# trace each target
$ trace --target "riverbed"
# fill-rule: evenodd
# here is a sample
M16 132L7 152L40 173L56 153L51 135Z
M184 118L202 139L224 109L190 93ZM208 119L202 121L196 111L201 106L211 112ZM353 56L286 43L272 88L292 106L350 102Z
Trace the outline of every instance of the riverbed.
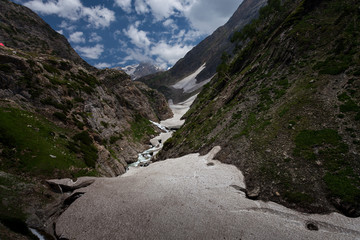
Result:
M306 214L298 212L272 202L255 201L246 198L244 193L240 189L245 188L244 178L240 170L234 166L220 163L214 157L221 147L214 147L205 157L196 153L177 158L154 163L145 168L134 168L118 178L97 178L93 184L75 191L85 193L73 203L69 207L56 221L55 229L57 236L68 239L244 239L352 239L360 239L360 219L348 218L337 213L325 215L311 214ZM173 126L180 122L167 121ZM186 110L178 108L179 115Z

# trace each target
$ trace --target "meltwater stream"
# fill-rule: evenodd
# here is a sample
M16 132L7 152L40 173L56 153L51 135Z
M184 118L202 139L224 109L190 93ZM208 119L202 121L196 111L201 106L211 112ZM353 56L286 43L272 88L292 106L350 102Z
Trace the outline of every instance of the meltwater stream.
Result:
M138 160L130 165L129 163L129 167L131 167L146 166L150 164L152 157L156 155L161 149L163 145L163 144L167 139L171 137L171 136L174 131L170 130L166 127L158 123L151 121L150 122L159 128L162 132L160 135L150 140L151 146L150 148L143 152L138 154Z
M156 155L160 151L162 147L164 142L172 136L173 132L181 127L185 120L181 120L182 117L189 109L194 100L196 99L197 95L194 95L188 99L183 102L175 104L169 99L169 106L173 112L173 117L169 119L162 121L158 123L151 121L150 122L158 127L162 132L160 135L150 140L151 146L149 149L139 154L138 155L138 161L129 165L129 167L146 166L150 163L152 157Z

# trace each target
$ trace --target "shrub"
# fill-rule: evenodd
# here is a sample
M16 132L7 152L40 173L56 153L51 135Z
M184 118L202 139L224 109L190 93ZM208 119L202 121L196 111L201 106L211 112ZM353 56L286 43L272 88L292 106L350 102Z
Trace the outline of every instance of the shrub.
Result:
M57 112L53 113L53 116L65 123L67 122L67 118L65 114L61 112Z

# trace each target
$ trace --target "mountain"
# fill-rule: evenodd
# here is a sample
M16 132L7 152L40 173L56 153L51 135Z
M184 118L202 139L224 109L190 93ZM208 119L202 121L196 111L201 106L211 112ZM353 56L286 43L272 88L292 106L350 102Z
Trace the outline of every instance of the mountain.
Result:
M79 63L86 68L90 69L93 68L82 59L75 51L68 42L66 38L52 29L48 24L39 17L31 10L25 7L13 3L6 0L0 0L0 41L8 47L25 51L44 54L49 54Z
M168 99L172 99L176 102L184 100L198 92L197 89L192 92L185 91L185 93L182 88L175 88L172 86L197 72L196 76L191 79L197 84L209 80L216 72L216 68L221 62L221 57L223 53L231 54L235 46L230 40L233 33L237 30L239 30L257 16L260 8L266 4L266 0L244 0L242 3L229 20L224 26L220 27L211 35L202 41L190 51L171 68L170 70L141 78L138 80L145 83L152 88L156 89L163 93ZM196 72L200 69L202 71Z
M171 117L172 113L164 96L140 82L133 82L127 74L122 71L112 69L98 70L89 65L77 55L63 36L55 32L36 15L28 9L11 2L2 0L0 6L0 37L5 46L0 46L0 236L10 239L17 239L17 233L31 235L24 222L33 227L43 229L43 218L49 217L43 211L45 205L56 200L58 196L54 195L44 184L46 179L55 178L68 178L75 179L80 176L117 176L125 172L128 164L137 160L137 154L147 148L149 140L158 130L149 120L157 121Z
M125 71L130 76L132 80L135 80L144 76L152 74L163 71L161 68L150 63L143 62L139 64L131 65L124 67L115 67L114 69Z
M360 61L360 2L353 0L302 0L290 1L270 0L266 7L261 8L259 18L244 27L242 31L233 34L232 39L237 46L233 57L225 58L217 69L217 74L202 90L185 117L185 125L166 142L158 158L165 159L196 152L206 153L215 146L219 145L222 149L216 157L223 162L236 165L244 173L248 197L254 199L270 200L302 211L314 213L325 213L337 211L351 217L360 217Z

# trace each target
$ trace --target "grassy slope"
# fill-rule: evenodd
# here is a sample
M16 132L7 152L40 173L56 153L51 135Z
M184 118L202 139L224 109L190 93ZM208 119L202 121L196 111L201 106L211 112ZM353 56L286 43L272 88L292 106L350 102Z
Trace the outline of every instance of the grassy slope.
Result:
M223 149L218 156L222 161L234 164L241 168L245 175L248 189L261 188L260 198L279 202L288 206L311 212L326 212L334 209L333 205L347 215L356 216L360 215L359 140L360 135L359 116L359 64L359 35L360 19L358 9L359 3L351 0L345 1L334 0L330 1L306 1L288 2L282 7L273 0L268 7L261 10L260 18L251 24L235 37L241 47L231 61L226 59L218 69L218 75L203 90L188 113L185 125L166 144L160 156L166 157L199 151L205 152L215 145L221 145Z

